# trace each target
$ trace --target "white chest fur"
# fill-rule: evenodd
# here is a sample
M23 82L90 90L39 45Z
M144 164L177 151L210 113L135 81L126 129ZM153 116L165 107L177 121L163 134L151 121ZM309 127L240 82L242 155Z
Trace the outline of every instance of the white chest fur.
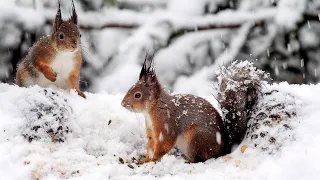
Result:
M64 78L68 77L70 73L74 68L75 62L74 57L75 53L73 52L62 52L57 54L55 60L53 60L51 65L52 69L56 72L58 77L56 78Z
M152 120L148 113L145 113L145 123L147 128L152 129Z
M68 82L68 78L70 74L70 72L74 69L75 63L75 52L61 52L56 55L56 56L54 60L53 59L50 65L53 71L57 74L56 81L52 82L46 78L40 73L38 78L35 83L43 87L55 87L63 89L69 89Z

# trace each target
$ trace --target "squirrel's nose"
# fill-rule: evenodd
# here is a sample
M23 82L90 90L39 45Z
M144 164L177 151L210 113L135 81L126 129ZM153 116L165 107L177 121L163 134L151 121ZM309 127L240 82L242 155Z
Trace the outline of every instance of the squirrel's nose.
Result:
M121 104L123 107L126 107L127 103L124 99Z

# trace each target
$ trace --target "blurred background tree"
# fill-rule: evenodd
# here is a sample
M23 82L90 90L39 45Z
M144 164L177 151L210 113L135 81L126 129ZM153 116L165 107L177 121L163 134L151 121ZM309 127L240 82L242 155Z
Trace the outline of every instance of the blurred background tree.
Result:
M81 83L82 88L92 92L105 91L112 93L123 93L134 83L137 78L143 60L147 50L155 54L155 59L160 80L168 89L179 92L199 94L203 95L212 93L212 84L215 80L215 73L221 65L226 65L235 60L246 60L253 61L257 67L269 72L275 82L286 81L290 83L318 83L320 70L320 0L174 0L75 0L82 36L83 65ZM0 82L14 83L14 75L17 64L27 53L29 48L41 37L50 33L52 21L56 12L57 2L50 0L14 0L10 1L0 0ZM63 17L67 18L71 11L71 0L62 0Z

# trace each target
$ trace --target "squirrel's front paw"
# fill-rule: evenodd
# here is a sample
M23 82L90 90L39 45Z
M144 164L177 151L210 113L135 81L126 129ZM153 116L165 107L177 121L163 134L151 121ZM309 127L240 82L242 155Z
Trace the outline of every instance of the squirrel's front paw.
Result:
M135 164L140 165L141 165L145 163L154 162L156 161L149 158L148 157L148 156L144 159L137 160L139 161Z
M48 71L47 75L46 73L46 78L53 82L55 82L57 77L57 73L56 73L53 71Z
M86 98L85 94L81 91L82 90L76 89L77 92L79 96L80 96L86 99Z
M145 163L150 162L150 160L147 155L146 158L142 159L144 158L139 159L136 163L137 165L141 165Z

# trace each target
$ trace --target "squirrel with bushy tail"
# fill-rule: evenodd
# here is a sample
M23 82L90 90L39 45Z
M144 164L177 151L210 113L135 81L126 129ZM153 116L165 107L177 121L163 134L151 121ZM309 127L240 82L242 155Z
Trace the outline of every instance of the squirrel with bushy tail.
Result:
M250 63L246 61L237 63L237 62L232 63L228 68L222 68L219 77L219 84L218 101L221 107L214 107L210 102L203 98L189 94L171 94L163 89L155 73L153 58L146 57L140 73L139 79L134 86L129 89L122 101L122 106L131 111L144 114L146 123L146 135L148 140L146 150L146 158L137 163L146 163L152 161L158 161L175 146L181 151L188 162L192 163L199 162L203 162L211 158L216 158L227 154L231 152L233 148L240 144L244 137L247 127L247 123L259 97L262 81L263 71L258 70Z

